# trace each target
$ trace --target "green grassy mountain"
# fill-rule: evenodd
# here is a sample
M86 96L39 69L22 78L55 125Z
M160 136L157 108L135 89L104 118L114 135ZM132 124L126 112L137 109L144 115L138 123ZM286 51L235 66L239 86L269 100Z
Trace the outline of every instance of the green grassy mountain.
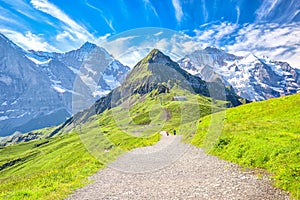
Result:
M300 94L253 103L226 110L226 113L220 112L202 118L197 128L197 133L189 141L193 144L200 147L211 147L207 149L208 152L221 158L238 164L247 168L252 168L260 175L266 172L271 175L277 186L291 192L293 197L300 200L300 105ZM223 120L222 133L219 137L214 139L211 146L212 138L218 135L217 124L212 123L212 119Z
M136 95L132 97L118 106L105 111L100 114L91 116L83 123L74 127L68 134L58 133L53 137L49 138L44 138L37 140L0 148L0 199L60 199L64 197L76 188L80 187L87 183L86 177L90 176L123 153L135 148L155 144L160 138L159 131L164 130L172 131L175 127L180 134L188 135L195 134L196 127L196 123L199 117L207 115L214 111L221 110L226 102L220 101L216 101L212 105L212 99L199 95L194 94L174 87L169 93L162 93L158 94L158 88L145 95ZM178 101L172 101L175 92L179 94L185 93L187 100L182 102ZM49 135L53 131L49 130L44 130L44 135ZM130 103L129 107L126 106Z
M299 94L282 98L249 104L227 109L224 117L223 101L212 106L211 99L199 95L187 94L187 101L171 101L172 93L153 95L156 91L152 93L136 97L136 103L128 110L121 106L116 107L91 117L87 122L75 128L71 133L10 146L0 148L0 199L61 199L75 189L88 183L87 177L103 167L122 153L134 148L153 144L159 140L158 130L166 130L170 131L176 128L179 134L183 134L185 141L200 147L206 147L215 131L217 131L211 124L212 119L220 117L224 121L222 134L213 141L212 148L208 149L208 153L217 155L224 159L238 163L243 166L253 168L256 173L260 174L267 173L273 175L276 185L290 192L295 198L299 197L299 167L300 163L299 156L299 142L300 138L299 127ZM136 137L133 131L138 131L143 137ZM220 111L212 115L208 115L213 111ZM44 130L46 135L52 130ZM143 129L146 123L148 128ZM93 145L97 148L88 148ZM196 114L200 110L201 115ZM196 116L190 116L191 112Z
M198 94L218 100L227 101L226 106L230 107L240 105L246 102L246 100L241 98L235 94L232 88L226 87L219 79L214 82L206 82L196 76L190 74L184 70L175 62L158 50L154 48L147 56L135 65L135 66L127 76L122 85L115 89L106 96L100 99L91 107L83 111L78 113L68 120L50 135L52 136L63 130L68 131L78 124L87 121L89 117L101 113L107 109L118 106L132 97L136 95L143 95L148 94L157 89L157 94L162 93L169 93L173 88L177 88L181 91L186 91L189 93Z
M107 96L96 102L94 106L75 115L54 131L50 129L39 130L32 132L32 135L40 135L37 140L0 148L0 175L1 181L0 198L19 199L34 199L38 198L49 199L59 199L66 196L72 190L81 186L87 182L85 178L100 169L123 153L134 148L153 144L159 140L161 130L171 131L176 127L179 133L187 135L193 134L196 129L196 122L200 117L223 109L228 102L215 100L195 93L192 89L178 82L169 81L163 72L159 73L151 62L156 61L157 52L171 67L167 65L160 65L177 76L175 80L184 80L181 76L187 76L197 84L203 85L203 93L207 92L205 83L200 78L195 78L183 71L168 58L154 49L147 58L141 61L133 70L143 70L147 73L153 73L152 78L143 75L144 80L139 79L140 73L131 73L123 85L112 92ZM173 101L174 95L185 95L186 101ZM172 66L180 72L176 74ZM142 80L145 84L139 85Z
M154 49L149 55L137 64L121 86L105 97L96 102L94 106L75 115L54 131L50 129L38 130L34 132L43 136L36 140L5 147L0 147L0 199L61 199L67 196L71 191L88 183L86 178L105 166L123 153L135 148L155 144L160 138L160 131L165 130L170 132L175 129L182 135L185 141L197 146L205 147L208 152L246 167L250 167L263 172L267 172L273 175L277 185L289 191L297 198L299 191L299 133L299 117L300 113L299 104L299 94L292 96L239 106L227 109L228 101L218 100L205 96L205 92L210 91L212 87L221 83L207 83L182 71L168 57ZM185 101L174 101L174 96L185 96ZM193 87L201 83L202 90L196 93ZM188 84L183 84L186 79ZM226 90L230 95L230 89ZM236 97L233 93L231 97Z

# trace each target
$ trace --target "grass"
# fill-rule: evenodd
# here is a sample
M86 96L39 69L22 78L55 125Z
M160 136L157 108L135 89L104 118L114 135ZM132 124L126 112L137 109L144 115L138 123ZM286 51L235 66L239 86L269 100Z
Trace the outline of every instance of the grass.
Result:
M44 138L39 140L0 148L0 176L0 199L61 199L66 197L71 191L88 183L87 177L104 167L122 154L134 148L152 145L160 139L159 132L165 130L172 133L175 128L177 133L183 135L185 141L197 146L205 148L207 152L229 161L237 163L247 168L262 169L272 175L277 186L290 192L294 197L299 198L300 143L299 130L300 124L299 95L259 102L224 110L225 101L213 101L209 98L194 94L174 87L169 94L157 94L157 90L142 96L136 95L119 106L106 111L99 115L90 117L85 124L77 125L71 133L61 135L48 139ZM186 96L187 101L171 101L174 95Z
M198 118L193 113L202 109L204 115L211 113L209 98L187 94L188 101L184 102L175 102L171 101L174 93L168 94L152 95L158 91L153 91L153 93L142 96L137 95L120 106L106 111L98 116L92 116L85 124L77 125L71 133L56 136L48 139L44 138L35 141L22 143L0 148L0 165L2 168L0 171L0 199L61 199L66 197L71 191L88 183L87 177L104 167L122 154L134 148L151 145L157 142L160 138L159 130L167 130L171 131L174 127L180 127L181 123L188 127L191 122ZM180 89L173 92L180 93Z
M47 143L38 147L35 145L45 141L45 140L30 142L3 148L0 152L0 157L1 163L19 159L20 158L27 158L11 166L7 167L1 171L0 179L1 183L0 196L1 199L36 199L40 198L49 199L58 199L65 196L72 190L84 185L87 181L82 178L90 175L98 169L102 167L101 163L91 156L85 149L76 133L71 133L71 134L60 137L49 139Z
M75 129L80 132L74 132L49 139L44 139L0 148L0 166L6 166L0 172L0 199L61 199L66 197L71 191L88 183L87 177L91 175L113 160L121 154L136 147L140 147L154 144L159 140L160 135L155 133L147 137L135 137L119 129L111 124L112 120L108 121L105 132L101 131L99 121L104 120L108 117L109 112L107 112L98 117L94 116L94 120L90 121L81 127Z
M300 106L300 94L296 95L249 104L226 110L226 115L223 122L222 120L225 113L221 112L202 118L197 129L197 133L190 142L199 147L205 147L208 153L218 156L223 159L233 162L245 167L254 169L261 168L266 172L272 175L276 186L290 192L295 199L300 199ZM218 125L216 120L212 121L213 117L220 120Z
M18 138L18 141L15 141L13 140L14 136L11 136L4 139L0 140L0 145L2 145L6 143L7 141L11 141L10 144L13 144L20 143L20 141L27 141L27 138L46 138L51 132L55 130L56 127L49 127L41 129L31 131L27 133L23 134L22 135L22 136Z

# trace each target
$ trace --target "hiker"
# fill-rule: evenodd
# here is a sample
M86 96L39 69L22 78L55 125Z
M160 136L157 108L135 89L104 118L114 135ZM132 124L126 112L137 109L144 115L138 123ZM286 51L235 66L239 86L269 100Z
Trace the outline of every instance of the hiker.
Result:
M174 130L174 135L176 135L176 130Z
M169 136L168 130L167 132L166 130L166 135Z

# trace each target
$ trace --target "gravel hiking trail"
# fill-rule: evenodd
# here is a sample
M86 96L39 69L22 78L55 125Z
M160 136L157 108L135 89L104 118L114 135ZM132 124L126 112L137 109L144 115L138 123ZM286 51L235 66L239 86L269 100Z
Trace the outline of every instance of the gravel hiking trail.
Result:
M271 181L267 178L259 178L251 172L243 172L239 166L210 155L207 155L204 150L181 142L181 136L166 135L163 131L161 139L156 145L136 149L124 154L112 163L89 178L90 180L94 180L94 182L86 186L75 191L67 198L71 200L106 199L131 199L129 200L155 199L159 200L166 199L195 199L204 200L208 199L221 200L242 199L253 200L274 200L289 199L289 195L282 190L272 187Z

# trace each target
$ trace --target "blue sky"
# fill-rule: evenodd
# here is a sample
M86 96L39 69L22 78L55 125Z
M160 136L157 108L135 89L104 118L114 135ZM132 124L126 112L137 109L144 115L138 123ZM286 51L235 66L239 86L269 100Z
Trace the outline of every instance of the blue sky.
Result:
M265 55L275 59L288 61L295 67L300 67L300 36L300 0L294 0L113 0L109 1L99 0L0 0L0 32L17 44L25 49L65 52L80 47L86 40L107 48L111 54L117 57L125 50L135 45L135 49L146 47L133 55L122 60L127 64L131 64L144 55L147 49L157 46L179 55L188 53L192 50L209 46L215 46L230 52L245 55L250 52L259 55ZM158 35L155 42L133 40L137 35L141 37L148 32ZM171 46L165 45L166 41L178 42L179 39L182 46L175 45ZM166 38L161 38L160 32L168 32ZM143 33L134 30L146 29ZM180 40L181 37L185 37L184 41ZM131 36L123 32L128 31ZM115 48L111 47L112 43Z

